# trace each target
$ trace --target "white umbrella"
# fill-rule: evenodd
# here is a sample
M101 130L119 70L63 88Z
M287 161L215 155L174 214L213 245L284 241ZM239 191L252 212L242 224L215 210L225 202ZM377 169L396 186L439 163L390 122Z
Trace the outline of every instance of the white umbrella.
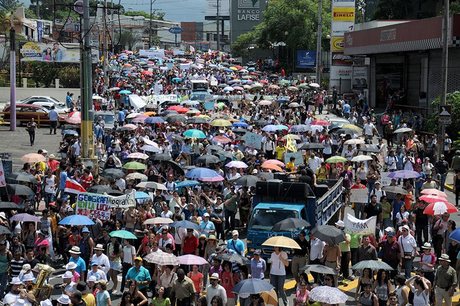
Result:
M159 145L155 142L149 139L145 138L143 138L143 140L144 144L158 148L159 148Z
M366 155L359 155L354 157L350 160L353 162L360 162L373 160L374 159L370 156Z
M344 142L344 144L349 145L363 144L365 143L364 139L358 138L354 138L356 139L350 139Z
M174 222L172 219L168 218L158 217L154 217L156 218L151 218L146 220L143 224L146 225L157 225L166 224L170 224Z
M272 101L266 100L260 100L258 103L258 105L263 106L268 106L272 104Z
M127 119L131 119L136 117L142 114L138 113L131 113L126 116Z
M317 83L312 83L308 84L311 88L318 88L321 86Z
M314 301L315 301L328 304L341 304L345 303L348 299L348 296L339 289L334 287L326 286L320 286L313 288L310 292L309 298Z
M235 89L233 87L229 86L226 87L222 90L227 91L232 91Z
M247 164L241 161L232 161L228 163L224 166L231 168L247 168L248 166Z
M393 133L403 133L410 132L413 130L410 128L404 127L406 128L400 128L395 130Z
M296 102L293 102L288 105L288 106L292 108L296 108L300 106L300 104Z
M145 175L141 173L135 172L131 173L126 176L126 179L131 180L138 179L142 181L147 181L148 177Z
M312 132L315 133L318 131L320 132L323 131L324 127L319 125L310 125L310 127L309 127Z
M150 181L148 182L142 182L136 185L136 187L143 188L148 188L158 190L164 190L164 191L168 190L166 186L162 184L155 182Z
M94 100L104 100L104 98L98 95L93 95L92 98Z
M156 264L160 266L165 266L169 265L176 266L180 265L180 263L176 256L172 254L161 252L153 252L144 257L144 260L150 263L152 263Z
M161 151L160 149L154 146L149 145L145 145L140 148L140 149L144 151L156 153L160 153Z

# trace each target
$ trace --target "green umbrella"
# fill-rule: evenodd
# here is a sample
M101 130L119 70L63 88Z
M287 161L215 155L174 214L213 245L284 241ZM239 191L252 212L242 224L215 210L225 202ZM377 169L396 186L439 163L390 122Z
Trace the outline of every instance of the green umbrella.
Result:
M123 168L129 170L145 170L147 168L145 164L138 162L132 161L134 162L129 162L124 165Z
M117 231L113 231L108 234L112 237L115 237L123 239L137 239L137 237L132 233L128 231L124 230L115 230Z
M326 163L337 163L345 162L349 161L345 158L341 156L333 156L329 158L326 161Z
M286 80L281 80L277 83L279 83L279 85L284 86L286 86L290 84L290 81Z
M224 108L225 106L226 108L226 104L224 102L220 102L216 104L216 107L220 109Z
M195 138L202 139L206 138L206 137L205 133L200 130L194 129L189 129L184 132L183 135L188 138Z

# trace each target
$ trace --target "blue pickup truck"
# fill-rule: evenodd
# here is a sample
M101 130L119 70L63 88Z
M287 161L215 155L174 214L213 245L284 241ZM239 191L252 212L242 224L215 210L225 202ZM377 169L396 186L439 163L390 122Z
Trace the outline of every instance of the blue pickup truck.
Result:
M300 218L309 222L312 228L318 225L326 224L335 219L340 209L344 205L343 196L343 178L337 180L330 180L325 184L314 188L314 191L307 183L276 180L264 182L258 182L256 186L256 194L254 198L251 216L248 227L247 241L248 255L250 255L257 249L261 249L263 258L268 258L272 251L272 247L262 247L262 243L267 239L273 236L285 236L294 238L300 230L276 232L272 231L273 225L287 218ZM291 250L287 250L291 258Z

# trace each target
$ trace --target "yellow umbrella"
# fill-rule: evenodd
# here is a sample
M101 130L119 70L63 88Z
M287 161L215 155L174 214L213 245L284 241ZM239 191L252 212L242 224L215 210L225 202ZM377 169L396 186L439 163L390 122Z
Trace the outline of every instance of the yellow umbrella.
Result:
M207 120L210 120L212 118L208 115L202 114L195 117L202 118L203 118Z
M225 127L232 126L232 124L229 120L221 119L216 119L211 122L211 126L221 127Z
M155 116L156 114L156 112L150 111L148 112L144 112L144 115L149 116Z
M353 124L346 124L341 127L343 129L349 129L354 131L358 133L362 133L362 128L359 127Z
M238 71L238 68L236 67L230 67L229 69L233 70L234 71Z
M268 239L261 245L266 246L270 246L283 248L294 249L301 249L301 248L298 243L294 240L290 238L282 236L278 236L276 237L272 237Z
M260 293L260 295L264 301L265 305L271 305L275 306L278 305L278 298L275 290L273 289L270 291L265 291Z

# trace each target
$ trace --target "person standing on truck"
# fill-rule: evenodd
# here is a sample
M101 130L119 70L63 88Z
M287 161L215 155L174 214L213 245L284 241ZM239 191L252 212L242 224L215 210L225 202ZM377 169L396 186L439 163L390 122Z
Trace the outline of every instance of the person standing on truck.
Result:
M272 252L270 259L271 266L270 271L270 283L274 288L276 292L278 297L282 299L285 306L288 306L287 298L286 294L284 290L284 285L286 277L286 268L289 264L288 257L287 253L283 251L278 247L274 247L274 252Z
M295 249L294 251L294 255L292 260L291 269L292 274L294 277L296 281L296 283L299 283L300 279L299 270L307 264L307 258L309 251L309 243L306 238L306 233L303 229L294 240L300 245L301 249Z

